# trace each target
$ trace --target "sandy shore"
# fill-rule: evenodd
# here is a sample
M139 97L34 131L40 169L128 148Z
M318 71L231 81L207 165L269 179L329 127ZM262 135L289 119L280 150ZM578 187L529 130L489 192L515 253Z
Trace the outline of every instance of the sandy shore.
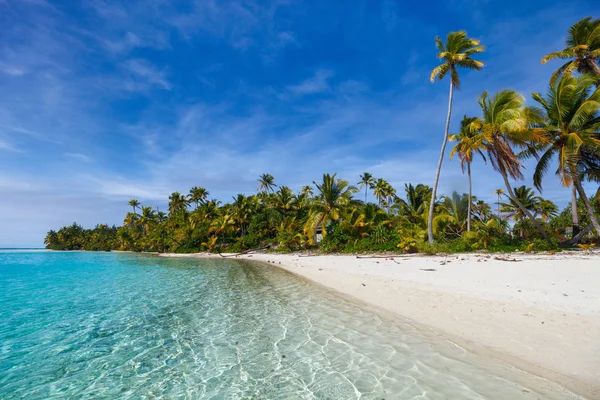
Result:
M358 258L354 256L309 256L289 254L250 254L236 257L272 264L430 328L439 334L475 350L479 349L521 368L555 381L559 381L572 390L592 398L600 398L600 255L567 254L545 255L463 255L419 257L371 258ZM172 255L202 257L207 255Z

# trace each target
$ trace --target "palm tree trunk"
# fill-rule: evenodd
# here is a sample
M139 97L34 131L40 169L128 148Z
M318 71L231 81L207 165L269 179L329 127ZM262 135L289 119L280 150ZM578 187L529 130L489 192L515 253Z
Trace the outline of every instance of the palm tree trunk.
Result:
M577 202L577 189L575 185L573 185L572 188L572 204L571 208L572 218L572 238L576 237L580 230L579 225L578 215Z
M514 193L510 184L507 177L506 173L501 172L505 185L507 189L507 192L509 196L523 213L529 218L538 230L544 239L549 240L548 235L542 226L536 218L528 211L518 199Z
M368 189L367 185L365 185L365 205L367 202L367 189Z
M471 230L471 217L472 197L472 187L471 174L470 161L467 165L468 179L469 188L468 199L468 204L467 225L467 231L470 232Z
M448 107L447 119L446 121L444 137L441 149L434 182L431 199L429 210L428 223L428 236L429 244L434 244L433 229L433 218L434 210L437 188L445 151L445 148L448 140L448 136L451 117L453 94L453 84L450 78L449 100Z
M581 184L579 178L573 178L573 182L576 187L579 194L585 205L586 211L590 220L592 225L598 234L600 236L600 225L594 213L593 209L589 200Z

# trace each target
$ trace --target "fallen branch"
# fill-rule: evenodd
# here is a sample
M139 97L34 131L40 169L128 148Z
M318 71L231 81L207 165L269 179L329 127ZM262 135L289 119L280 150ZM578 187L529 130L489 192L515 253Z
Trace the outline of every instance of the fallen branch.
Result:
M520 262L523 260L518 260L513 258L513 259L502 257L494 257L495 260L510 262Z

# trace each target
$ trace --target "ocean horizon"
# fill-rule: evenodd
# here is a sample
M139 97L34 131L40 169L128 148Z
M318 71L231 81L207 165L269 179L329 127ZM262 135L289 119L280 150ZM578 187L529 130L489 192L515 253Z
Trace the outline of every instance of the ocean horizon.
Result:
M94 398L138 398L143 397L221 399L482 399L526 399L553 398L541 381L493 363L484 363L464 349L446 340L440 340L409 323L381 315L352 300L281 269L238 260L164 258L130 253L0 251L0 321L0 399Z

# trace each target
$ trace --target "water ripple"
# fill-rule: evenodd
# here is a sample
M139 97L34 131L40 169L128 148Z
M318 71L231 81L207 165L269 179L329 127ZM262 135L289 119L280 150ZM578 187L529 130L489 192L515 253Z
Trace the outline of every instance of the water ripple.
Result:
M526 387L496 373L499 369L478 365L473 357L458 347L447 346L444 351L412 326L385 319L348 300L282 270L231 260L178 260L126 254L82 253L0 253L0 384L0 399L90 398L287 399L532 399L549 397L549 390L539 387Z

